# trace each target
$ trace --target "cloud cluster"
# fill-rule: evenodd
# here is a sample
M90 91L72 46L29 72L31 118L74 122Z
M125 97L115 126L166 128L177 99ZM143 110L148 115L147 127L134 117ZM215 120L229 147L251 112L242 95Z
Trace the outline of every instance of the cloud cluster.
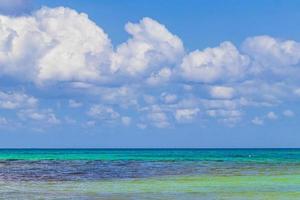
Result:
M217 46L188 52L180 38L174 34L164 25L153 19L146 17L137 22L128 22L125 26L125 30L129 35L128 40L116 46L112 45L110 38L101 27L89 19L88 15L65 7L52 8L45 7L26 16L10 16L0 15L0 79L11 80L17 83L25 83L37 88L61 88L67 94L73 94L66 104L72 112L79 112L88 107L84 114L87 119L84 126L91 127L103 123L119 122L125 126L135 125L140 128L151 126L162 128L172 127L174 123L196 122L200 119L211 119L231 126L239 122L247 114L246 109L254 109L262 107L275 107L283 102L298 98L300 85L299 77L300 71L300 43L292 40L277 39L267 35L263 36L249 37L242 43L240 48L229 41L223 42ZM23 120L43 121L49 124L60 124L64 121L58 118L52 108L37 108L38 100L24 93L8 92L0 92L0 109L18 109L18 117ZM280 116L271 111L262 117L254 116L249 122L258 125L264 124L264 120L275 120ZM281 115L292 118L296 113L286 108ZM83 103L74 94L83 95L88 99ZM66 116L61 116L69 122L74 121Z

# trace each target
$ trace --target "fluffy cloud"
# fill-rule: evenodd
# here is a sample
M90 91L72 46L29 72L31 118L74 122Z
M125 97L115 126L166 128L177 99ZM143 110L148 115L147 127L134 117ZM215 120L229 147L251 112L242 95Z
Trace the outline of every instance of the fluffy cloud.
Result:
M109 64L109 57L111 50L111 46L110 41L104 31L93 22L89 20L87 15L67 8L60 7L55 9L45 8L40 9L31 16L21 17L14 17L0 16L1 25L0 32L0 73L10 76L17 77L39 83L50 81L65 81L76 80L83 81L100 79L102 73Z
M106 106L102 105L94 105L89 109L88 114L88 115L92 117L101 121L102 122L112 122L120 118L120 114L117 112L111 107Z
M155 106L154 106L148 114L147 116L150 121L150 123L154 126L158 128L166 128L170 126L170 125L168 117L159 107Z
M135 23L129 22L125 25L125 29L129 35L129 39L119 45L113 46L108 36L101 27L89 19L87 15L68 8L44 8L25 16L8 16L0 15L0 79L7 80L13 79L13 83L20 84L27 90L28 85L30 91L40 92L42 97L49 91L63 90L60 95L69 100L67 106L74 108L80 108L71 112L81 112L84 108L82 103L77 99L75 95L85 95L85 105L90 106L89 110L85 111L90 119L85 120L84 127L93 127L99 122L118 122L128 126L135 122L137 127L144 128L153 126L159 128L171 127L175 123L196 121L201 110L201 118L219 121L231 125L241 120L247 108L256 109L262 107L274 107L292 99L297 100L300 95L299 83L300 46L298 42L290 40L282 40L266 36L260 36L247 38L240 49L228 41L222 42L219 46L190 52L186 51L180 38L168 30L166 26L152 19L146 17ZM19 92L0 92L0 108L6 112L16 112L21 120L57 124L65 122L69 124L76 124L64 116L58 118L53 110L38 106L38 100L32 96ZM276 119L279 115L271 111L265 116L253 118L252 123L261 125L269 119ZM287 110L281 113L285 116L293 116L294 112ZM15 0L10 3L19 2Z
M132 121L130 117L126 116L122 117L121 120L122 124L126 125L124 126L129 126L131 124L131 120Z
M179 70L181 74L185 80L198 82L211 83L216 81L227 80L235 80L240 78L244 76L248 66L249 62L249 58L245 55L240 54L238 50L232 43L228 42L222 42L219 47L205 49L202 51L197 50L191 53L184 58L181 65Z
M165 64L173 64L178 62L184 51L182 41L176 36L169 32L165 26L152 19L148 18L144 18L138 23L127 23L125 27L126 31L132 36L127 42L122 44L118 46L112 60L112 69L114 72L119 71L122 73L128 74L134 76L148 72L151 72L153 69L158 68ZM161 72L161 76L167 76L164 74L168 72Z
M176 120L179 122L185 122L192 121L198 114L200 110L197 108L193 108L195 109L180 109L176 110L175 115Z
M259 118L260 117L255 117L254 120L253 118L251 122L255 125L263 125L264 122L263 119Z
M229 87L219 86L215 86L210 88L210 95L214 98L226 99L230 99L234 96L234 92L235 92L233 88Z
M267 113L267 118L273 120L279 119L277 118L279 117L275 114L277 113L274 113L272 110L271 112Z
M47 125L56 125L61 123L61 121L59 120L51 109L42 110L34 109L24 109L26 110L22 110L17 113L18 117L23 120L28 120L36 122L40 122Z
M26 95L28 94L17 92L4 92L0 91L0 108L3 109L11 109L28 108L32 108L37 106L38 100L34 97Z
M171 94L163 93L162 95L161 93L161 97L163 98L164 103L168 104L176 102L178 98L177 95L173 94Z
M255 65L254 68L254 72L260 72L267 69L271 68L272 70L279 71L284 67L286 71L286 67L295 65L300 63L300 43L296 42L292 40L284 40L276 39L272 37L264 35L266 36L259 36L253 37L246 39L243 45L243 51L249 55L252 58Z

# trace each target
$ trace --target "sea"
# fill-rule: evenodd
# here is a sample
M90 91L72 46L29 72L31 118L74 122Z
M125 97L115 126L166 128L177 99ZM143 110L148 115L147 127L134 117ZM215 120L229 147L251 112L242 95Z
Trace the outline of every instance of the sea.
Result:
M265 200L300 199L300 149L0 149L0 199L74 199L121 200L217 200L241 200L245 199Z

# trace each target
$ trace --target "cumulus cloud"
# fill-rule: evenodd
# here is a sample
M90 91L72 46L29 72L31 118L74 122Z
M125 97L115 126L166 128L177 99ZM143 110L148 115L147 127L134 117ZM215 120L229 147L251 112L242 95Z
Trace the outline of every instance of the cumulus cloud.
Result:
M235 92L233 88L229 87L219 86L215 86L210 88L210 94L213 98L226 99L230 99L234 96L234 92Z
M180 109L176 110L175 115L176 120L179 122L185 122L192 121L198 114L200 110L201 109L196 108L192 109Z
M20 17L16 17L0 16L1 27L0 30L0 61L1 67L0 72L1 74L29 80L37 83L41 83L49 81L70 81L72 80L83 81L100 79L102 73L106 68L111 50L111 46L110 41L104 31L88 18L86 14L77 12L71 9L61 7L52 9L44 7L36 12L32 16Z
M150 121L150 123L154 126L158 128L166 128L170 126L169 120L167 115L161 109L157 107L153 107L149 113L148 112L148 116L147 116Z
M4 92L0 91L0 109L10 109L29 108L37 107L38 101L35 97L33 97L21 92Z
M229 126L233 126L242 119L242 115L243 115L241 111L237 110L232 110L214 109L209 109L211 110L207 110L207 112L206 112L209 117L215 118L220 122L224 123L224 124Z
M286 70L286 67L295 65L300 63L300 43L296 42L292 40L282 40L278 39L265 35L261 36L251 37L246 39L243 45L243 50L252 58L255 65L254 72L260 72L267 69L277 70L281 71L282 68Z
M120 44L113 46L108 36L101 27L89 19L87 14L78 12L72 9L62 7L50 8L46 7L25 16L10 16L0 15L0 80L10 79L29 88L40 92L48 86L50 93L54 87L62 90L61 95L68 99L67 106L74 108L83 107L83 103L74 94L86 95L85 105L90 105L90 109L85 111L90 119L82 123L86 128L100 122L118 122L126 126L136 122L135 126L142 128L153 126L160 128L166 128L178 123L196 121L201 110L201 117L222 122L231 125L241 120L247 108L258 109L262 107L274 107L292 99L297 100L300 95L299 83L300 46L298 42L291 40L284 40L266 36L249 37L243 43L241 49L228 41L223 42L218 46L188 52L184 47L181 39L156 20L146 17L137 22L128 22L125 26L125 30L129 35L129 39ZM17 112L20 119L57 124L64 122L72 124L70 119L61 121L51 109L39 108L37 98L21 92L0 92L0 109ZM253 119L252 123L260 125L269 119L276 119L279 115L274 112L270 112L265 115ZM289 110L285 110L282 115L291 117L295 114ZM12 5L17 2L25 2L25 0L14 0L8 2ZM72 112L81 112L81 108ZM138 121L132 117L137 115Z
M120 114L117 112L111 107L103 105L94 105L89 109L88 114L88 115L100 121L101 122L112 122L120 118Z
M53 111L54 110L48 109L44 110L32 109L24 109L26 110L22 110L17 113L18 117L23 120L28 120L38 122L40 122L47 125L56 125L61 123L61 120L59 120Z
M235 80L240 78L244 76L248 66L249 62L248 56L240 54L237 48L230 42L222 42L219 47L205 49L202 51L197 50L184 57L179 69L181 74L185 80L191 81L208 83L212 83L216 81L227 80Z
M151 72L153 69L162 67L159 65L169 64L173 64L178 62L184 51L182 42L177 36L172 34L165 26L150 18L145 17L138 23L127 23L125 27L126 31L132 36L127 42L122 44L117 47L116 51L113 56L112 63L112 70L131 75L133 76L146 73L147 72ZM160 72L165 76L164 74L168 72Z

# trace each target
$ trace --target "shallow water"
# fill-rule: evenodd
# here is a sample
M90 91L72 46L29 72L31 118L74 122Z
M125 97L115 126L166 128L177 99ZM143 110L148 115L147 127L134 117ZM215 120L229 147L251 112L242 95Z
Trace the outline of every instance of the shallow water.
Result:
M256 150L251 149L241 150L193 150L189 149L179 150L174 149L156 150L116 150L106 150L93 149L89 150L0 150L0 199L113 199L193 199L296 199L300 199L300 149Z

